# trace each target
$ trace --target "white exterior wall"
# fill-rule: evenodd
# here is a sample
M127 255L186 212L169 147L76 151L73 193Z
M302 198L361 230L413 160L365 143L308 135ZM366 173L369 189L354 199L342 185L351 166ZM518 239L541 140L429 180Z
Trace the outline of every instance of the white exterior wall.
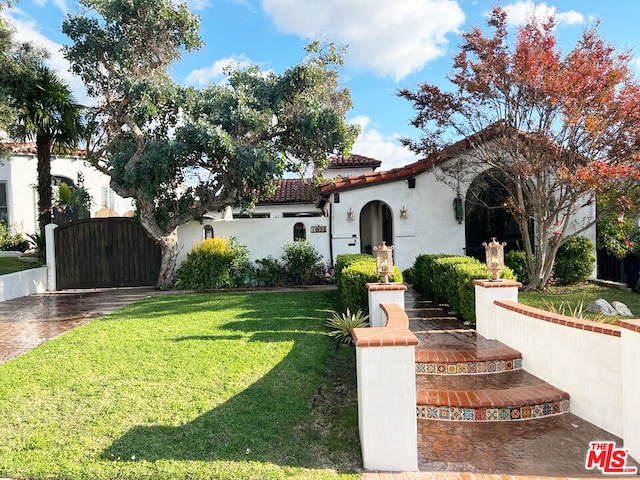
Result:
M294 225L300 222L305 225L307 239L323 257L325 263L329 261L330 257L328 233L328 217L273 217L269 218L235 219L228 221L217 219L213 220L205 219L202 223L194 221L180 226L178 230L179 251L177 261L178 266L183 262L195 243L204 240L204 225L211 225L214 231L214 237L234 237L243 245L248 247L250 260L254 261L271 255L276 258L281 257L283 244L293 241L293 233Z
M34 233L37 229L37 195L36 191L37 177L37 159L36 155L20 154L15 154L8 158L0 160L0 181L7 181L7 194L9 222L10 227L13 231L25 234ZM78 171L84 175L84 186L92 196L93 202L90 211L92 216L107 203L103 197L105 189L114 203L108 206L121 215L134 208L133 200L120 197L109 188L109 177L99 172L79 157L52 157L51 166L51 174L55 176L65 176L77 184Z
M44 293L47 289L47 267L38 267L0 276L0 301L4 301L38 293Z
M334 247L334 257L343 253L361 253L360 220L362 210L368 202L378 200L387 204L392 212L393 226L394 263L402 270L411 267L417 255L427 253L464 254L465 238L464 224L458 224L454 217L453 208L454 191L442 182L437 181L433 173L426 172L416 176L416 188L410 189L406 180L400 180L340 192L340 203L335 203L331 206L332 212ZM355 212L355 219L351 221L347 219L347 213L350 208ZM409 214L406 219L400 218L400 211L404 206Z
M505 309L496 307L496 339L521 352L523 359L523 368L532 374L570 394L570 408L572 413L619 437L623 436L622 399L622 361L620 351L620 337L578 329L537 319Z
M640 385L638 369L638 360L640 357L640 332L631 330L627 328L623 328L621 333L622 347L623 394L624 440L624 447L629 449L631 455L636 461L640 461L640 409L638 409L638 400L640 397ZM629 320L636 324L640 323L640 320Z

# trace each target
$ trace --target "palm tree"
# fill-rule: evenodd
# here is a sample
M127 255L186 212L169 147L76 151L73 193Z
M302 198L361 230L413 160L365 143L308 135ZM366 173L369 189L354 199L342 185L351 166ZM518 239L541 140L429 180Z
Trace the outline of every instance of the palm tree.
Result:
M82 106L76 103L69 87L49 68L41 63L36 69L27 89L22 92L16 92L18 125L16 131L17 137L23 140L31 140L35 138L38 163L37 167L38 177L37 183L38 197L38 219L40 234L44 236L44 228L51 220L52 197L51 180L51 153L63 153L76 148L83 129L81 117Z

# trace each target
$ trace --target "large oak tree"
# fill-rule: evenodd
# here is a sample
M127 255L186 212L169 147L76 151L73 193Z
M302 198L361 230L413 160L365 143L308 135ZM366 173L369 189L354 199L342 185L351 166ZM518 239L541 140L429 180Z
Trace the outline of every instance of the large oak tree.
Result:
M482 171L508 191L507 207L517 223L523 239L531 279L529 289L544 286L552 273L556 251L570 237L582 233L610 211L632 208L638 202L636 185L640 177L640 85L632 73L630 53L619 53L598 35L598 26L584 30L581 39L564 55L557 46L553 18L543 21L533 17L511 37L507 29L506 12L497 6L488 19L489 34L477 27L464 34L462 46L454 59L454 69L449 78L453 88L447 90L425 83L415 90L403 89L398 94L413 103L417 113L412 124L422 130L421 139L405 141L414 151L433 156L455 137L466 137L473 154L460 157L457 161L441 164L440 177L453 185L470 184ZM585 221L580 221L586 207L595 212L595 196L604 191L617 200L606 204Z
M180 224L202 217L204 213L235 205L250 206L259 196L273 190L276 179L284 173L322 165L330 153L348 151L357 134L357 128L345 125L344 114L352 106L349 91L339 88L337 70L341 58L334 48L311 45L303 62L281 73L263 72L256 67L227 71L227 83L212 85L202 90L181 87L170 78L168 69L184 52L200 47L197 18L189 12L185 4L177 5L171 0L82 0L89 13L67 18L62 29L74 42L65 52L75 71L83 80L89 93L100 102L90 115L90 135L87 140L88 160L98 169L111 177L111 186L120 196L135 198L141 224L162 248L162 262L158 286L167 289L172 282L177 252L177 229Z

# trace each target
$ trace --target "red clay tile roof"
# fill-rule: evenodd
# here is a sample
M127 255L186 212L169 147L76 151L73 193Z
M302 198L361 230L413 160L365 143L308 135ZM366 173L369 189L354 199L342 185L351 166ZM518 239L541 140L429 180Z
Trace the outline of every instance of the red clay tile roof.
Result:
M37 153L36 142L3 142L3 145L10 150L13 154L31 154L35 155ZM85 150L78 149L69 156L85 156ZM66 156L60 154L59 156Z
M302 179L298 178L293 179L283 179L279 180L274 195L270 197L260 197L257 204L273 204L296 203L313 203L314 200L311 195L311 186Z
M335 178L321 184L319 188L321 196L325 196L336 191L346 190L363 187L374 184L377 184L406 179L413 177L432 168L437 165L458 155L474 146L474 144L494 138L503 131L501 124L494 124L475 134L465 138L433 154L426 158L402 167L397 168L386 171L368 173L356 176Z
M329 164L328 169L352 168L365 167L370 167L374 169L378 168L382 162L376 159L356 154L352 154L345 158L343 155L333 155L328 158Z

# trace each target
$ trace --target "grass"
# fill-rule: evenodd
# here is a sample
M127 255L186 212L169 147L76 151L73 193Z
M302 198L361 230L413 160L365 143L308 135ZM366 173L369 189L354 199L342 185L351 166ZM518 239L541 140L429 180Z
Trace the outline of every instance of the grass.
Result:
M32 268L41 266L42 264L38 262L27 262L23 261L16 257L0 257L0 275L8 274Z
M0 367L0 477L39 479L195 479L358 478L360 465L353 349L337 349L324 324L329 310L335 308L334 292L314 292L166 295L144 300L72 331Z
M552 286L548 287L543 291L519 292L519 301L524 304L546 310L549 310L545 302L558 306L563 302L567 302L574 307L582 301L585 308L593 301L602 297L610 303L614 301L619 301L627 305L636 316L640 317L640 295L631 291L589 283L582 283L582 284L567 286ZM587 314L584 318L588 319L594 317ZM605 317L605 319L621 318L623 317Z

